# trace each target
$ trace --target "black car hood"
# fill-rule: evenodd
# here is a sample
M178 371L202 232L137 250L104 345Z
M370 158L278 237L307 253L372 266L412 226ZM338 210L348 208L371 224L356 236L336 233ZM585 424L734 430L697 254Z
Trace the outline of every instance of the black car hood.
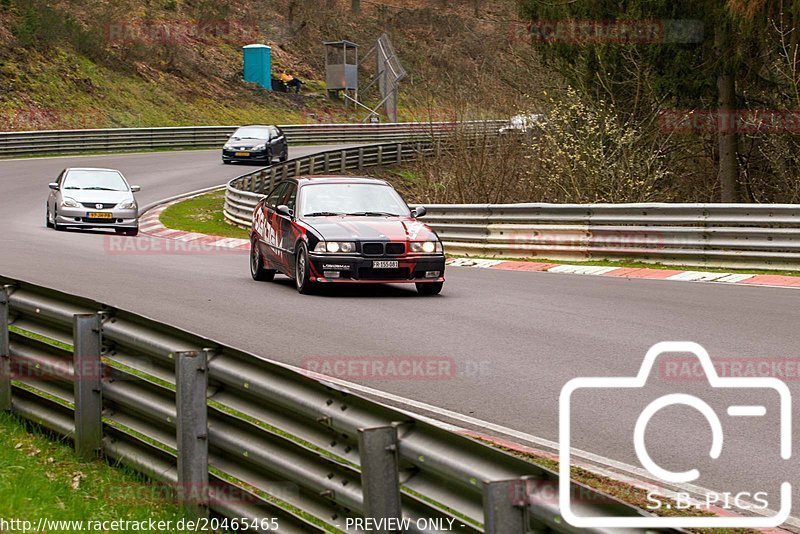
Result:
M304 219L320 235L324 241L419 241L435 239L435 233L426 225L411 217L315 217Z

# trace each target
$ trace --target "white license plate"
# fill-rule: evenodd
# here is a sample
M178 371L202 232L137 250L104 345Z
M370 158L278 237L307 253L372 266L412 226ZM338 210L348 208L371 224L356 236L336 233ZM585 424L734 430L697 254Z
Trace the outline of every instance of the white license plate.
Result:
M399 261L373 261L373 269L395 269L399 267Z

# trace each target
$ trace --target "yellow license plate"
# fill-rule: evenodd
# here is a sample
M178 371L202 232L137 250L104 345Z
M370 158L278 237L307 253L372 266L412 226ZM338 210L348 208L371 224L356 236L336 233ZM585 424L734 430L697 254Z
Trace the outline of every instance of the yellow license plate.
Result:
M235 156L240 157L249 157L251 153L247 152L237 152L236 151Z
M112 213L102 212L91 212L88 214L89 218L98 219L112 219L113 217Z

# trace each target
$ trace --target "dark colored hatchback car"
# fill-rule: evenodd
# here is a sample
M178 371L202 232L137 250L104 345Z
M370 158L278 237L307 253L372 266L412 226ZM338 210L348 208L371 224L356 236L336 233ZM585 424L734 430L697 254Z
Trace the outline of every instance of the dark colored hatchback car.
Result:
M270 164L276 158L282 161L288 160L288 144L284 133L278 126L252 125L239 127L222 148L222 161L226 164L239 161Z
M419 207L412 211L392 186L382 180L368 178L322 177L291 178L281 183L256 205L253 217L250 268L254 280L272 280L278 271L294 279L299 293L310 293L318 284L339 283L414 283L420 295L434 295L440 293L444 282L445 258L442 243L435 232L416 218L425 215L425 208Z

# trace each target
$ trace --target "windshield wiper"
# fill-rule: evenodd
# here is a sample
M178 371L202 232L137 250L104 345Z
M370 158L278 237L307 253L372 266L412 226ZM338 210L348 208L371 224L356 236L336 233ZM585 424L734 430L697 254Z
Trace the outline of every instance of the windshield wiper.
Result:
M113 191L118 191L118 190L110 188L100 187L86 187L88 188L84 188L84 190L94 190Z
M343 213L329 212L325 211L321 211L319 212L315 212L304 214L304 217L331 216L339 216L346 215Z
M373 212L368 211L364 212L359 212L347 213L346 216L388 216L395 217L399 216L398 214L385 212Z

